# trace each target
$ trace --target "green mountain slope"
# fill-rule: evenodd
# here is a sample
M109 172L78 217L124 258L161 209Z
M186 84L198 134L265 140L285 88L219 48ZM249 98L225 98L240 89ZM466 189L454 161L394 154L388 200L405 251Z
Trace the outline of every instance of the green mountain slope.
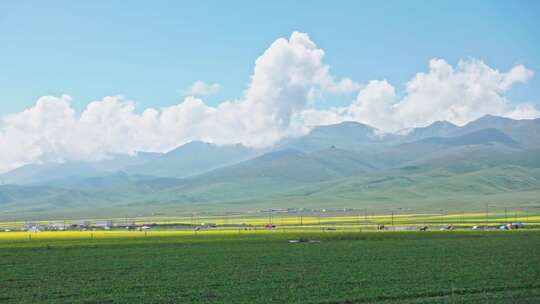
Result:
M495 143L499 143L508 145L513 146L517 145L517 142L502 132L496 129L492 128L488 128L480 130L471 132L460 136L448 137L431 137L423 139L422 142L426 143L448 145L456 146L461 145L486 144Z
M490 128L499 130L507 135L524 147L528 149L540 148L540 118L534 119L515 120L507 118L488 115L471 122L452 133L451 136L456 136L466 134L472 132Z
M366 208L382 210L403 209L434 211L442 208L448 210L482 210L484 204L488 203L500 207L507 207L540 206L540 169L514 166L500 166L461 174L457 174L441 170L426 171L413 173L403 170L397 170L375 173L361 177L354 177L296 188L288 193L282 193L264 201L258 206L269 205L276 207L285 207L281 202L287 201L289 207L328 208L329 203L338 208Z
M356 208L365 207L389 210L399 208L430 210L438 208L476 210L484 203L517 206L540 205L539 169L540 165L540 148L532 148L540 135L533 130L539 120L516 121L503 118L486 117L462 127L441 122L401 134L381 135L377 130L358 123L347 123L316 128L307 136L286 142L274 151L258 156L260 152L239 145L219 146L197 142L185 145L166 154L129 166L124 170L93 172L85 169L74 175L66 175L52 165L48 175L39 186L0 186L0 218L22 216L91 214L126 215L197 211L206 212L258 210L272 208ZM29 177L39 176L26 167L17 173L30 172ZM527 134L529 143L524 143L524 136L516 136L515 132ZM64 164L65 172L73 172L68 164ZM187 176L185 179L163 176ZM111 164L111 168L118 168L118 164Z
M356 153L335 148L329 148L318 152L306 153L290 149L269 153L251 160L246 161L239 164L216 170L187 181L179 187L173 188L145 200L148 201L156 197L161 201L192 202L213 202L254 199L302 185L341 178L348 176L360 175L374 170L373 166L364 162L362 156Z

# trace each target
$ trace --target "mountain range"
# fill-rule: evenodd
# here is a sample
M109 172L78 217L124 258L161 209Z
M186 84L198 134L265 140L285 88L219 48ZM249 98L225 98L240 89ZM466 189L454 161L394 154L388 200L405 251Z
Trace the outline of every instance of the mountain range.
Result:
M540 119L518 120L493 116L485 116L460 127L448 122L436 122L428 126L391 133L386 133L364 124L352 122L316 127L304 136L285 140L270 149L261 150L249 148L242 145L218 145L202 142L191 142L165 153L140 153L130 156L124 155L101 161L30 164L0 175L0 218L20 219L25 218L110 216L165 214L175 214L191 212L257 211L272 208L313 208L338 209L349 208L439 210L478 210L486 203L523 208L527 206L540 206Z

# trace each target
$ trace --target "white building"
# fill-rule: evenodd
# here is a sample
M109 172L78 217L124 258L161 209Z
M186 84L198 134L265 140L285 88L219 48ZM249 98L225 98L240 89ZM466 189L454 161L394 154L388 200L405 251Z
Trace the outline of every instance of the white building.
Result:
M98 220L100 221L96 221L95 227L98 228L108 229L112 227L113 226L112 221L113 220Z

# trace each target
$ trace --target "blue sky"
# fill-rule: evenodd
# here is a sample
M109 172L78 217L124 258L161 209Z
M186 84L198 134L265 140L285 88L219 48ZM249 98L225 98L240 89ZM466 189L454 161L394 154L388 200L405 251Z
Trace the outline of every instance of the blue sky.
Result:
M521 63L536 74L527 84L517 84L507 95L515 102L525 101L540 104L540 1L535 1L224 1L80 1L19 1L0 1L0 115L20 111L33 105L39 96L68 94L73 97L73 104L79 111L89 102L110 95L121 94L136 101L138 108L171 106L182 100L182 91L198 80L221 84L223 88L219 94L206 97L205 101L213 106L223 100L239 98L247 86L256 60L275 39L288 36L294 31L306 32L317 45L326 52L325 61L331 68L331 73L339 77L349 77L360 83L375 79L386 79L400 91L417 72L427 71L430 58L443 58L454 66L460 58L474 57L482 60L491 67L505 71ZM344 96L331 99L326 105L340 105L351 101Z

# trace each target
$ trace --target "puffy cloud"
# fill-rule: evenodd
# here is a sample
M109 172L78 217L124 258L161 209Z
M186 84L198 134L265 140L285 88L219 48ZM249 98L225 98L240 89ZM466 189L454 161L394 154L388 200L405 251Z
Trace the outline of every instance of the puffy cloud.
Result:
M186 89L185 95L200 96L214 95L220 92L222 88L220 84L216 83L211 84L201 81L196 81L187 91Z
M540 111L538 111L535 107L530 104L521 104L516 106L514 106L516 107L504 116L514 119L534 119L540 117Z
M324 86L324 89L329 92L336 93L346 93L359 91L361 89L361 85L355 82L348 78L345 78L338 82L332 81Z
M396 93L394 87L389 84L386 80L381 81L373 80L372 79L364 89L360 91L355 100L347 110L346 115L356 120L360 121L373 126L381 126L381 122L386 122L385 129L395 127L396 122L387 119L392 116L394 103L396 102Z
M39 98L35 105L31 108L19 113L9 115L4 118L4 126L0 136L0 170L10 169L34 161L35 159L50 160L54 160L54 151L58 151L62 149L60 143L64 142L69 135L65 131L71 129L75 121L75 112L69 105L71 98L65 95L59 98L45 96Z
M33 162L103 159L115 154L133 154L139 151L166 151L192 140L201 140L219 144L240 143L255 147L266 147L284 138L305 134L313 126L336 123L349 120L363 122L387 131L395 131L408 127L423 126L438 120L447 120L460 125L487 114L499 115L515 118L531 118L540 116L540 112L529 104L516 105L510 102L505 95L514 84L526 82L534 73L520 64L505 72L500 72L475 59L463 60L455 68L442 59L431 59L428 72L416 74L406 85L405 91L400 93L386 80L373 80L362 86L347 77L339 79L330 74L330 67L323 62L325 53L304 33L294 32L288 39L279 38L257 59L247 89L239 99L223 102L216 106L209 106L196 97L215 93L220 85L197 82L190 88L190 93L179 104L159 109L149 108L137 113L135 103L120 96L111 96L89 103L81 113L76 113L71 104L71 97L64 95L59 97L47 96L39 98L34 106L24 111L6 116L0 130L0 172ZM348 107L315 107L315 102L325 93L333 94L359 92Z
M263 117L268 120L269 125L264 124L263 128L272 127L283 131L290 126L292 116L312 105L315 97L326 91L336 91L350 89L356 85L347 79L336 82L329 72L329 66L323 63L324 51L316 46L310 39L307 34L294 32L288 40L282 38L278 39L257 59L253 75L245 97L245 104L258 120L260 118L259 114L267 114Z
M508 73L502 75L502 79L500 85L500 89L504 91L510 89L513 84L521 82L524 83L528 81L534 74L531 70L529 70L522 65L517 65L511 69Z
M509 72L504 73L490 67L481 61L472 59L460 61L455 68L443 59L432 59L429 63L429 71L425 73L417 73L406 85L406 89L402 97L398 98L394 87L386 81L370 81L358 94L355 100L348 107L336 108L307 114L320 116L334 123L340 121L351 120L363 122L387 131L396 131L403 128L408 128L428 125L436 121L445 120L461 125L488 114L521 119L540 117L540 113L530 104L514 104L508 100L505 94L515 83L524 83L533 76L533 72L521 65L514 66ZM311 119L303 117L306 121Z
M337 93L357 90L359 85L347 78L339 80L329 74L329 67L323 63L324 52L313 43L307 34L295 32L288 39L282 38L276 40L256 61L249 85L243 96L237 100L223 102L215 107L209 106L195 96L187 96L180 104L160 109L149 108L138 114L133 102L119 96L110 96L98 101L93 101L78 115L71 106L69 96L54 97L50 96L40 98L32 108L6 117L0 133L0 144L3 148L0 154L0 172L28 163L41 161L88 160L102 159L114 154L132 154L138 151L165 151L192 140L202 140L220 144L240 142L250 146L261 147L270 145L286 136L294 136L306 132L308 128L292 119L297 115L312 106L315 98L325 92ZM189 95L207 95L215 92L220 86L216 84L208 84L198 81L191 87Z
M506 73L502 73L487 66L484 62L472 59L460 61L455 69L442 59L431 59L429 73L418 73L407 85L405 97L395 106L395 120L408 127L428 124L438 120L446 120L461 125L487 114L506 116L515 110L515 105L509 102L504 94L516 83L525 82L533 75L532 71L528 70L522 66L517 66Z

